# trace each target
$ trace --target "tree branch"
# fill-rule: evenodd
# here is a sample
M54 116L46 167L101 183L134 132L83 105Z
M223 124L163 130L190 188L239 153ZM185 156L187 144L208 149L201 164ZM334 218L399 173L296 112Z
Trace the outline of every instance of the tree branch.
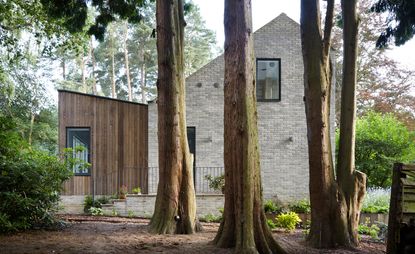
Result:
M326 56L328 55L331 43L331 33L333 25L334 4L334 0L327 0L327 9L326 13L324 29L323 48L323 55Z

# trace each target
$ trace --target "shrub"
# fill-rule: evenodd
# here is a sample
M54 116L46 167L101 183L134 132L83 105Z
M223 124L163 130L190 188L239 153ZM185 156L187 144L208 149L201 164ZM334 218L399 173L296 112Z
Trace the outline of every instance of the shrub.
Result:
M267 200L264 204L264 212L267 213L280 213L282 210L282 208L280 207L275 203L271 200Z
M133 188L132 191L133 194L140 194L141 192L141 188L139 187L135 187L137 188Z
M95 207L91 207L90 209L89 207L89 213L94 216L103 216L104 214L102 208Z
M390 193L390 189L374 188L368 188L368 189L365 196L362 207L361 212L366 213L388 213L389 211Z
M110 202L110 198L106 196L101 196L101 197L96 200L102 205L103 204L108 204Z
M379 236L380 230L380 229L376 224L372 224L370 227L369 224L370 221L367 221L363 224L358 225L358 232L359 234L368 235L373 239L377 240L378 238L379 240L378 234Z
M205 178L208 182L209 187L217 191L219 191L222 193L224 193L224 189L225 183L224 175L222 173L222 175L215 177L214 177L210 175L205 175Z
M275 223L274 223L272 219L269 219L265 222L267 222L267 224L270 229L275 229L277 227Z
M201 220L199 221L205 222L209 222L207 223L214 222L221 222L222 218L222 216L220 215L217 216L213 214L207 214L199 219Z
M283 213L276 216L276 225L279 227L286 229L286 231L290 231L294 230L297 224L301 222L301 220L296 212L289 212L287 213Z
M130 218L134 217L135 216L134 211L130 210L128 210L128 215L126 215Z
M35 227L49 226L55 222L54 214L57 209L57 204L59 200L59 193L62 189L62 183L69 178L72 174L68 169L68 165L61 161L57 157L49 155L45 153L31 149L22 139L14 129L15 126L11 118L0 115L0 232L8 232L29 229Z
M88 195L87 195L84 200L84 212L86 213L90 213L90 208L102 208L102 207L101 203L97 200L93 200L92 196Z
M296 202L289 205L290 212L291 211L298 213L310 213L311 211L310 203L309 200L305 199L304 200L300 200Z
M391 175L393 163L397 161L405 163L415 160L415 133L408 130L403 123L399 122L393 115L389 114L384 115L377 113L371 112L366 115L358 119L356 123L356 138L355 145L356 149L355 153L356 157L356 169L366 173L367 177L367 187L389 187L391 184ZM336 140L338 145L338 134Z

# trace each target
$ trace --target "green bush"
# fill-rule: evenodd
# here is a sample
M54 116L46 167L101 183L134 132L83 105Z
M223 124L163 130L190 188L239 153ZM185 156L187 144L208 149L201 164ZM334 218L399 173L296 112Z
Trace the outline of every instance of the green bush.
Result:
M68 169L68 165L60 161L59 158L34 150L24 142L18 133L14 130L15 126L12 118L0 115L0 232L8 232L21 230L50 225L55 222L54 215L57 209L57 204L59 200L59 193L62 189L62 183L69 178L72 174Z
M103 216L104 214L104 213L102 209L103 208L94 207L90 207L89 209L89 213L94 216Z
M289 212L287 213L283 213L276 216L276 223L277 227L283 228L287 231L291 231L295 229L296 225L301 222L301 220L296 212Z
M267 200L264 204L264 212L267 213L280 213L282 210L283 209L271 200Z
M309 213L311 212L311 208L309 200L305 199L304 200L300 200L296 202L289 205L290 212L291 211L298 213Z
M135 215L133 210L128 210L128 215L126 215L130 218L134 217Z
M106 204L110 203L110 198L107 196L102 196L96 200L101 204Z
M92 198L92 196L88 195L87 195L84 200L84 212L90 214L90 209L93 208L102 208L101 202Z
M139 187L135 187L137 188L133 188L132 191L133 194L140 194L141 192L141 188Z
M207 223L214 222L221 222L222 218L222 216L220 215L217 216L213 214L207 214L204 216L202 216L199 220L203 222L209 222Z
M379 236L380 229L377 225L373 224L370 226L366 223L358 225L358 232L359 234L368 235L373 239L378 239L378 234Z
M374 188L368 188L364 199L362 207L361 212L366 213L388 213L389 211L390 195L390 189Z
M274 223L272 219L269 219L265 222L267 222L267 224L270 229L275 229L277 227L275 223Z
M208 182L209 187L213 189L222 192L220 193L224 193L225 179L223 173L222 175L215 177L214 177L210 175L205 175L205 178Z
M399 122L392 114L383 115L378 113L371 112L366 115L358 119L356 123L355 158L356 169L367 174L367 187L391 187L391 174L394 162L398 161L403 163L410 162L415 160L415 133L408 130L403 123ZM338 148L338 132L336 138L336 143Z

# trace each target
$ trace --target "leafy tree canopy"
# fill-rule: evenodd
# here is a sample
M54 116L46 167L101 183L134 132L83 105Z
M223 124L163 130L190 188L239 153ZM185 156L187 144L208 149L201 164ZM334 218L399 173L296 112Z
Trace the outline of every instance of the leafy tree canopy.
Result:
M415 33L415 1L399 0L378 0L372 8L373 11L380 12L388 12L388 20L386 29L382 32L377 41L376 44L377 47L383 47L387 46L391 38L394 38L395 42L395 45L399 46L402 45L413 37Z
M63 25L72 33L81 32L86 24L88 9L89 4L96 8L97 16L95 17L95 21L93 25L89 27L88 33L94 36L101 41L104 37L105 31L109 23L116 20L116 18L124 19L131 23L138 23L142 18L140 9L147 4L155 0L132 0L128 1L124 0L94 0L90 1L86 0L78 1L80 0L41 0L42 3L48 15L55 19L63 19Z

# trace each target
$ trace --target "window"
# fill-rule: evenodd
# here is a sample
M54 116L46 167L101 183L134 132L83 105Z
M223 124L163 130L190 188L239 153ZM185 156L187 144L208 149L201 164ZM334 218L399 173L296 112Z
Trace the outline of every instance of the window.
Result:
M90 163L90 158L89 154L90 148L90 128L67 128L67 147L72 149L72 158L76 160L76 161L80 161ZM73 171L75 175L90 175L90 167L85 168L82 164L76 163L73 166Z
M256 69L257 77L256 87L257 99L259 101L280 101L281 83L280 84L281 76L281 72L280 59L257 59L257 71Z

